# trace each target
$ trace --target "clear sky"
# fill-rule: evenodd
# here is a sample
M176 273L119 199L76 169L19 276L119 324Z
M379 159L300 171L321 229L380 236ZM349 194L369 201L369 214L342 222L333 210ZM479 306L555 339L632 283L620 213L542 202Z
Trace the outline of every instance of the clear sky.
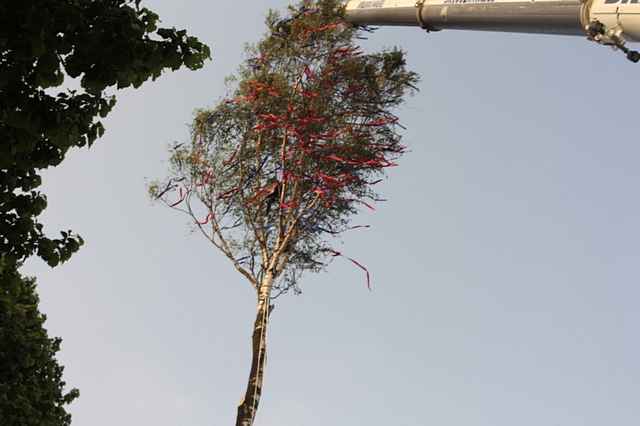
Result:
M368 292L362 271L338 259L327 273L303 278L304 295L281 298L273 315L265 389L257 421L258 426L422 426L636 426L640 424L639 272L640 266L638 103L640 67L582 38L457 32L424 33L416 29L381 29L364 44L367 50L399 45L407 50L411 67L422 75L421 90L400 113L410 151L380 189L389 200L374 213L364 211L355 221L374 228L349 235L340 250L370 267L374 292ZM236 407L244 391L250 362L250 330L255 312L253 290L205 240L189 231L187 218L148 201L145 182L165 176L168 144L186 139L193 109L214 105L224 94L223 80L240 64L244 43L258 40L267 8L284 8L286 1L266 0L241 1L147 0L146 5L160 14L165 25L183 27L213 47L214 60L199 72L180 71L120 95L117 108L106 122L107 134L92 149L74 151L63 165L44 174L50 205L43 218L50 232L72 228L87 240L86 246L67 264L53 270L34 260L24 270L37 276L50 334L64 337L62 356L68 382L82 391L72 409L75 425L223 426L233 424Z

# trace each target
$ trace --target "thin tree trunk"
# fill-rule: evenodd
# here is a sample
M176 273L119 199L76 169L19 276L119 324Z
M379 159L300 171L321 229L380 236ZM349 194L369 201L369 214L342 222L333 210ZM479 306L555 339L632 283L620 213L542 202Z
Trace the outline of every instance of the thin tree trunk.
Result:
M252 426L255 418L261 396L264 376L264 370L266 359L266 334L268 321L272 308L269 304L270 298L271 282L261 284L258 302L257 313L253 328L252 343L252 361L250 373L246 391L243 399L238 407L236 423L236 426Z

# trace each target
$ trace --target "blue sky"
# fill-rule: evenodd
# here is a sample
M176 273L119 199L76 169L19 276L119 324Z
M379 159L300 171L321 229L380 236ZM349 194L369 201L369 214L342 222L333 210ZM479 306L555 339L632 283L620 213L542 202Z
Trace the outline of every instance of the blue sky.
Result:
M634 426L640 424L640 345L637 337L640 259L640 216L637 130L638 68L618 54L580 38L445 31L428 35L416 29L379 29L364 45L366 51L399 45L407 50L411 68L422 75L421 90L400 112L409 151L381 189L388 200L374 213L363 211L355 221L373 225L372 229L347 235L340 250L370 267L374 292L368 292L362 272L347 261L336 261L327 273L303 278L303 295L281 298L273 317L265 388L257 423L261 426L371 425L506 426ZM73 405L74 425L111 425L198 426L231 424L246 382L250 358L250 329L255 311L252 290L220 254L190 230L186 218L148 201L145 182L165 175L168 144L186 139L193 109L214 105L225 93L224 77L233 73L243 57L242 46L260 37L267 8L284 8L283 1L217 2L150 0L145 4L160 14L166 25L184 27L212 47L214 60L199 72L180 71L121 94L115 111L106 121L107 135L91 149L74 151L63 165L44 174L50 206L42 218L51 231L74 228L88 243L68 264L53 270L34 260L24 270L37 276L50 333L65 338L61 357L69 383L81 389L81 398Z

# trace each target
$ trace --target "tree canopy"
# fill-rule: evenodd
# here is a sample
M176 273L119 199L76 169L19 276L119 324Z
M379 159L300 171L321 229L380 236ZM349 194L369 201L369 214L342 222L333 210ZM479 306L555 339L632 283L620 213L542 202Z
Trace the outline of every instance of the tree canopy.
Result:
M56 359L56 353L60 350L61 339L49 337L44 325L46 317L39 312L39 299L36 293L36 280L22 277L13 267L7 268L5 262L0 260L0 348L0 421L3 426L69 426L71 418L65 407L79 396L77 389L66 390L66 384L62 379L63 368Z
M149 79L156 79L165 70L176 70L184 66L190 69L199 69L210 56L209 48L183 30L158 27L159 17L153 11L140 6L140 0L26 0L0 3L0 141L0 253L6 261L15 265L35 253L52 266L67 260L82 244L82 239L67 230L57 238L49 238L37 218L47 206L46 196L37 190L42 182L39 171L61 163L71 147L91 146L105 131L100 119L106 117L115 105L114 91L130 86L137 87ZM79 90L55 90L65 82L65 77L78 80Z
M113 94L119 89L139 86L149 79L155 80L165 71L186 67L193 70L201 68L210 55L209 48L184 30L158 27L159 15L140 5L140 0L23 0L0 1L0 424L8 426L67 426L71 422L65 406L78 396L78 390L66 391L61 368L55 357L62 340L58 338L49 338L43 326L46 317L39 312L35 281L22 277L18 271L24 260L35 254L52 266L65 261L83 244L82 239L70 231L63 231L58 238L50 238L37 218L47 206L47 197L38 190L42 183L40 174L43 169L60 165L70 148L90 146L106 131L100 120L110 113L117 102ZM75 90L61 90L70 79Z
M331 241L345 231L353 229L349 219L362 207L373 209L372 204L381 200L373 189L385 172L406 149L400 144L399 123L393 111L415 87L418 76L407 70L403 52L396 49L366 54L354 42L362 31L344 22L339 1L304 2L284 18L272 10L267 19L268 35L248 51L250 57L243 65L235 78L237 85L234 93L213 108L199 111L193 123L191 144L180 144L172 149L169 180L153 185L150 192L170 206L188 213L213 244L227 256L256 289L266 274L282 279L276 288L286 291L294 288L302 271L319 271L339 253L331 248Z

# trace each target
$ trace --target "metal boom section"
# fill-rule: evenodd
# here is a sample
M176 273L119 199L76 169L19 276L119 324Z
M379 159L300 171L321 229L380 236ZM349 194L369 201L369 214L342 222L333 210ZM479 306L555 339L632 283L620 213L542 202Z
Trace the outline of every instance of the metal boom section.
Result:
M640 58L640 54L625 47L626 41L640 41L640 0L443 0L360 0L351 0L346 3L347 19L354 24L384 26L417 26L429 31L454 29L484 31L583 36L598 43L622 50L630 60L637 62Z

